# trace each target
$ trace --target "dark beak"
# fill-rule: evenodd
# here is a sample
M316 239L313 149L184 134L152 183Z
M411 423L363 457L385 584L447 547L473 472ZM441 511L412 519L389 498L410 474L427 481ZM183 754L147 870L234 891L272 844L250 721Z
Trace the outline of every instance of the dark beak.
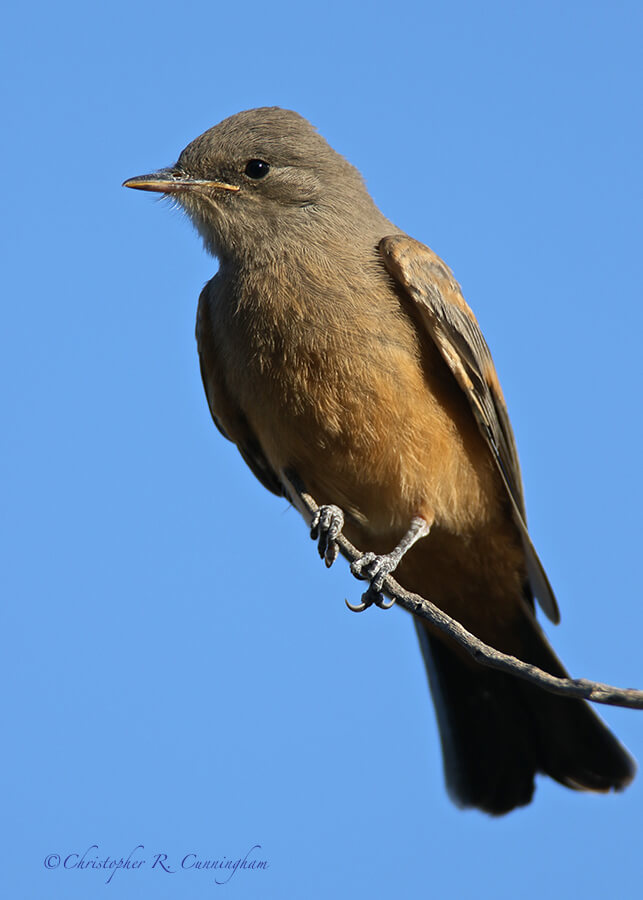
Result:
M176 193L201 187L205 187L238 192L238 186L216 181L196 179L174 168L167 168L148 175L144 175L131 178L122 183L124 187L168 194Z

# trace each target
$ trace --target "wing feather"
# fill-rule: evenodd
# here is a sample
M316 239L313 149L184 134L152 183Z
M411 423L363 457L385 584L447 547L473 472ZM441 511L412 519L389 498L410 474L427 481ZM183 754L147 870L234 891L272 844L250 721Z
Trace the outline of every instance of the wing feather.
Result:
M556 623L560 618L554 594L527 531L524 495L516 446L505 403L489 349L473 314L463 297L459 285L446 265L427 247L405 235L397 234L382 239L379 246L380 253L389 272L415 305L426 331L437 347L468 400L479 429L485 440L504 483L522 539L531 589L547 616Z
M196 334L201 374L208 403L214 423L223 436L235 443L244 460L255 476L265 488L278 496L286 496L281 481L266 458L259 441L253 432L242 411L232 400L226 388L211 332L208 313L208 293L211 283L207 283L200 296L197 317Z

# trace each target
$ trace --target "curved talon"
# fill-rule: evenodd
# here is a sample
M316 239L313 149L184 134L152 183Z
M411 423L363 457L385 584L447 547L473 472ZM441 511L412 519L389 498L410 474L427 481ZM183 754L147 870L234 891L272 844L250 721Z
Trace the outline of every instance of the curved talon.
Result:
M348 609L353 612L358 613L362 612L368 608L372 604L368 604L363 602L359 604L355 605L351 604L345 597L345 603Z
M368 589L362 596L362 602L356 605L351 604L346 598L345 603L349 610L353 612L359 613L364 611L371 606L374 605L381 609L386 610L390 609L395 603L395 599L391 597L387 603L384 596L381 592L373 590L371 585Z
M375 600L377 606L381 609L386 610L390 609L395 603L395 598L389 598L389 602L385 602L383 595L382 595L382 600L378 604Z

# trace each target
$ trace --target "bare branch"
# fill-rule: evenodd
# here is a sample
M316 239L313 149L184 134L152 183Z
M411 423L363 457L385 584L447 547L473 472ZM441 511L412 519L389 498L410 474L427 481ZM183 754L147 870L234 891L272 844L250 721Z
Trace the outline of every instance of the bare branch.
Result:
M586 679L567 679L554 676L533 665L496 650L475 637L458 622L447 615L432 603L419 595L406 591L388 574L383 583L383 592L404 609L426 620L437 629L454 640L468 652L476 662L523 679L549 692L564 696L583 699L602 704L639 709L643 709L643 691L634 689L624 689ZM336 542L343 557L352 563L363 555L341 533L336 538ZM311 496L302 490L298 497L311 515L319 508Z

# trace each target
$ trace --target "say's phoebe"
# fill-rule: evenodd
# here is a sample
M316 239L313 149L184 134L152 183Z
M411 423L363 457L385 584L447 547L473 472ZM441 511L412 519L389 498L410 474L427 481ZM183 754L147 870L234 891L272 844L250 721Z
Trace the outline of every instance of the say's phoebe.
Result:
M264 487L297 503L301 485L324 507L313 523L328 563L337 555L333 537L343 522L347 538L371 552L361 565L376 589L390 570L406 589L425 595L489 645L559 676L567 675L535 620L534 600L554 623L559 619L556 600L528 534L518 458L504 400L488 347L450 269L430 249L399 231L374 205L357 170L333 150L306 120L287 109L261 108L232 116L191 142L173 167L125 181L126 186L171 195L187 212L221 267L201 293L197 318L197 338L203 381L214 423L235 445ZM634 761L585 702L554 696L523 681L476 664L457 647L415 619L437 713L448 790L455 803L500 815L531 801L535 772L543 772L572 789L599 791L625 788L635 773Z

